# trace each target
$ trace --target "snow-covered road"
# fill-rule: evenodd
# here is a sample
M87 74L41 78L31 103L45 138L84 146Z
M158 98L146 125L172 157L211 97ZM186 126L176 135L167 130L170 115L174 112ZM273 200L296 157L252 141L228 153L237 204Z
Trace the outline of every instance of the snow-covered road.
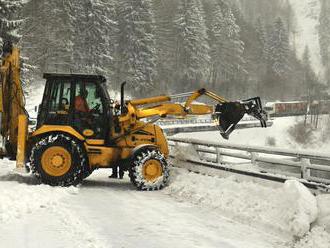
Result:
M192 173L183 168L172 168L171 184L161 191L151 192L136 191L127 177L123 180L108 179L109 171L105 170L96 171L78 187L63 188L41 185L30 175L22 175L11 172L16 164L5 160L0 162L0 247L21 248L69 248L148 247L204 247L239 248L280 248L284 247L301 248L330 248L330 195L313 196L304 186L295 181L288 181L284 184L263 183L256 180L246 180L238 176L220 177L210 171L208 176Z
M165 194L166 191L150 192L139 192L134 190L128 179L120 182L108 179L104 173L100 173L84 183L80 189L80 194L73 199L71 205L79 215L85 223L93 227L99 238L106 243L112 243L114 247L211 247L266 247L276 247L280 241L278 237L271 236L266 233L223 217L215 212L186 202L180 202Z
M107 171L99 171L86 180L79 188L55 188L44 185L37 185L35 181L28 176L22 176L4 172L0 178L0 247L26 248L47 247L53 248L58 247L221 247L225 248L244 247L285 247L283 237L269 234L267 230L256 229L250 225L240 223L231 219L227 218L218 211L172 197L168 190L153 192L139 192L134 189L127 178L121 181L107 179ZM3 165L2 171L11 167Z

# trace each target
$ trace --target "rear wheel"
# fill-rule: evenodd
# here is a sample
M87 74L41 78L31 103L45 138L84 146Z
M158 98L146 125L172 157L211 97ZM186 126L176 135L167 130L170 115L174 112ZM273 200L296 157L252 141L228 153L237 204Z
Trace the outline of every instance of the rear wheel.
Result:
M87 159L81 144L69 136L62 134L52 134L36 143L32 149L31 153L30 162L31 171L44 183L54 186L64 186L77 185L86 177L90 174L90 172Z
M129 173L132 183L140 190L158 190L164 187L168 183L169 175L169 169L168 164L165 157L159 150L151 148L147 148L140 151L135 155L132 162L132 166Z

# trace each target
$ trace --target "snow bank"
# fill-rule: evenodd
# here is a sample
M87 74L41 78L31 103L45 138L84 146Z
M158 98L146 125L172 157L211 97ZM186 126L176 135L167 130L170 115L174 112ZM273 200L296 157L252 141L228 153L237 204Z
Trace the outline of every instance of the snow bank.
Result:
M324 228L320 227L321 226L316 226L304 237L295 244L294 248L329 248L330 246L330 234L325 231Z
M12 172L15 167L15 163L7 160L0 160L0 226L4 225L8 226L15 225L16 221L24 223L28 217L33 216L33 218L40 218L40 216L47 216L45 226L49 225L51 229L53 224L59 226L59 235L61 242L68 243L64 246L95 248L112 247L110 243L105 243L93 230L93 228L88 223L84 223L78 215L72 211L70 204L71 199L80 193L79 188L75 187L64 188L62 187L53 187L46 185L39 185L38 181L32 176L28 174L25 175ZM47 240L50 237L42 237Z
M52 187L45 185L39 185L38 181L32 176L28 174L20 174L14 173L15 163L7 160L1 160L0 163L0 223L6 223L14 219L22 218L24 215L40 211L40 209L45 209L54 210L58 205L60 200L65 197L77 193L78 189L73 187L68 188Z
M301 237L308 232L310 228L310 224L316 220L318 212L316 199L307 188L298 182L292 180L288 181L280 188L272 188L251 182L239 182L235 176L227 178L222 178L208 177L187 172L183 170L176 170L173 181L165 191L169 194L181 200L187 200L194 203L213 208L227 216L248 224L260 227L260 225L293 237Z
M330 234L330 195L328 194L321 194L321 195L316 196L319 210L319 216L318 214L317 224L321 226ZM330 248L330 244L329 242L329 246Z
M176 161L193 160L200 160L200 158L198 153L193 145L187 144L175 144L174 150L173 148L172 151L172 155L174 156Z
M1 182L0 193L0 223L5 223L13 219L22 218L24 215L39 211L42 208L53 209L53 211L57 207L59 200L63 198L69 194L75 193L76 188L58 188L52 187L45 185L33 185L19 184L12 182ZM7 179L10 177L6 177Z

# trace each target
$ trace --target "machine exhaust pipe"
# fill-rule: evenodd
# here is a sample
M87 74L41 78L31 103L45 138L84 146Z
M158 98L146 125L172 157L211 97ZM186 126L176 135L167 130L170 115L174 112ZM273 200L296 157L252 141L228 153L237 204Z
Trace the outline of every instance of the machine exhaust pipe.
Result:
M121 111L122 115L124 113L126 113L125 100L125 94L124 96L125 92L125 86L127 82L126 81L122 83L121 86Z

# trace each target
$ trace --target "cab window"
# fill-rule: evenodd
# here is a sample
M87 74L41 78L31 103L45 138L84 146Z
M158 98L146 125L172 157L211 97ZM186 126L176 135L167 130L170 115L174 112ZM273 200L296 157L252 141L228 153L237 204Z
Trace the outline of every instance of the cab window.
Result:
M70 95L71 93L70 82L67 82L63 81L61 82L57 82L53 83L51 92L50 101L50 113L54 113L63 114L68 113L70 106Z

